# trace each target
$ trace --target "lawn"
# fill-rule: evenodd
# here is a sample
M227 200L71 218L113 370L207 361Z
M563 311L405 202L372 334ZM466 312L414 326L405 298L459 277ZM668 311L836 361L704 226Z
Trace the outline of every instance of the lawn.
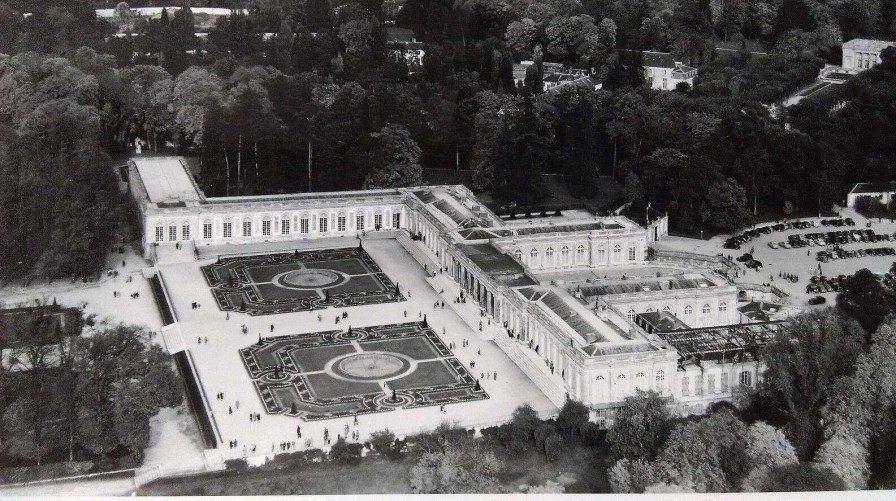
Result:
M451 384L455 383L458 379L454 373L447 367L443 361L421 362L414 372L406 376L388 383L390 388L398 390L422 388Z
M407 356L416 360L426 360L440 357L429 340L424 337L414 337L410 338L403 338L391 340L375 341L367 341L359 343L362 349L366 351L381 351L399 353Z

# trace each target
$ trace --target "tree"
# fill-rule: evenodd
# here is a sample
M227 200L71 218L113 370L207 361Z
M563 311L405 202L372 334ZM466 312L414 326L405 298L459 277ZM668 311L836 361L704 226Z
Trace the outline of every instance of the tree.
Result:
M656 470L656 480L650 484L660 481L691 488L698 492L723 492L731 490L737 486L746 473L747 464L744 442L746 427L730 410L724 409L698 421L681 424L672 430L653 466Z
M750 219L747 203L746 189L741 186L732 177L725 180L711 185L700 210L702 220L718 230L729 232L747 224Z
M212 108L221 106L223 99L223 84L220 78L203 68L196 66L192 66L176 77L170 102L174 109L174 124L177 138L182 142L202 146L207 117Z
M855 361L862 349L865 333L857 322L842 318L831 309L806 313L792 318L773 340L764 347L762 357L768 366L760 390L760 396L787 416L788 422L784 429L802 460L811 459L821 442L821 410L829 395L834 381L853 372Z
M361 444L355 443L347 443L344 437L339 437L336 443L332 447L329 454L331 460L344 464L356 465L360 463L362 457L361 454L363 447Z
M526 451L528 443L534 439L534 433L536 429L541 423L541 421L532 407L527 404L523 404L515 409L509 425L511 436L512 449Z
M634 171L630 171L626 176L623 189L623 193L626 201L628 202L641 201L644 197L644 188L638 175Z
M589 412L588 407L581 402L567 398L559 413L557 420L557 427L562 430L569 430L571 434L576 433L580 433L584 425L589 420Z
M865 446L855 437L839 431L822 444L817 453L814 463L832 471L843 481L845 489L866 489L869 475L868 452Z
M519 56L527 56L532 52L538 31L537 24L531 19L525 18L518 21L511 22L508 26L504 36L507 45L515 51Z
M881 323L886 315L896 311L896 294L885 288L871 271L863 268L847 279L846 284L842 292L837 295L836 300L837 309L841 311L844 315L859 322L868 333L874 332Z
M643 460L650 461L655 458L668 433L670 415L667 400L655 391L643 391L639 390L635 396L626 397L622 406L617 413L613 426L608 432L607 439L610 444L612 453L617 457L630 460Z
M401 441L396 439L394 433L387 429L370 434L370 444L374 451L391 459L397 459L400 457L403 444Z
M410 481L413 491L418 494L429 493L451 494L474 493L489 493L497 484L497 477L503 469L503 463L481 440L466 438L457 438L444 442L442 451L425 453L410 472Z
M608 478L612 491L619 494L632 493L643 493L648 486L657 484L661 482L658 478L656 470L650 462L639 460L619 459L608 471Z
M157 413L160 408L178 405L182 399L182 388L171 367L170 359L158 345L148 343L148 334L145 329L121 324L100 324L77 344L74 368L80 375L77 392L79 440L83 446L97 454L108 453L121 444L134 450L146 447L149 440L148 419Z
M378 132L370 134L371 139L378 145L373 167L364 180L363 189L382 188L390 188L408 186L417 186L422 184L422 168L419 163L421 150L415 141L411 138L410 133L404 126L391 124L385 126Z
M820 468L808 463L796 463L772 468L751 492L784 492L807 491L836 491L846 489L843 481L827 468Z

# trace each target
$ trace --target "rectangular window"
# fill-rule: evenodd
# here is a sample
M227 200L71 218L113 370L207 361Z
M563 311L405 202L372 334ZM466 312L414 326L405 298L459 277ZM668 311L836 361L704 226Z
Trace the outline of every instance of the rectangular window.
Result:
M683 376L682 379L682 396L688 396L690 392L689 383L689 379L687 376Z
M728 379L729 377L727 373L724 373L720 375L721 388L721 392L726 394L729 390L729 381Z
M629 261L634 261L636 257L636 251L634 247L630 247L628 251L628 257Z
M399 213L394 213L392 217L393 220L392 223L393 228L400 228L401 214Z
M326 217L323 217L319 218L319 232L322 233L326 233L328 230L328 220Z
M712 394L716 394L715 375L708 375L707 378L708 393Z
M605 249L599 249L598 252L598 262L602 263L606 261L606 253Z
M289 235L291 230L290 225L290 220L287 218L285 218L281 220L281 234L285 235Z
M182 226L182 240L189 240L190 238L190 226L186 224Z
M364 215L357 215L356 218L356 228L357 230L361 230L365 229L365 222Z
M694 378L695 390L695 394L698 395L703 395L704 391L703 384L703 379L702 375L696 375Z
M374 225L375 229L379 230L382 226L382 215L380 214L375 214L374 217Z
M223 237L226 238L231 238L232 236L232 223L230 222L224 222L223 225Z
M155 242L159 242L163 241L164 233L164 228L160 226L155 228Z
M305 234L309 233L309 218L305 218L300 220L300 232L301 234Z
M267 220L263 220L262 223L262 235L265 236L270 236L271 234L271 221Z
M203 226L203 238L206 239L211 239L212 237L212 224L210 223L204 223Z
M346 217L344 216L340 216L338 217L337 218L337 231L344 232L346 229Z
M663 78L662 83L662 87L663 89L667 89L667 79L665 78Z
M252 226L251 221L243 221L242 229L242 233L243 237L248 237L252 235Z
M169 227L169 241L173 241L177 239L177 227L176 225L172 225L170 226Z

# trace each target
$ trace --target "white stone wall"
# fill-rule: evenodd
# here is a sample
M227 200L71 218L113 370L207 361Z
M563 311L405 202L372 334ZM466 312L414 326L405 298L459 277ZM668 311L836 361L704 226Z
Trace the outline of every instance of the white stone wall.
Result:
M628 232L618 235L603 235L599 233L563 234L530 238L522 237L514 237L512 241L498 242L497 246L506 253L517 259L528 269L534 271L543 271L581 267L600 268L639 265L645 263L647 246L647 230L636 232Z
M629 316L635 313L643 313L653 311L668 311L679 318L689 327L696 328L735 324L739 323L739 319L737 307L737 292L736 288L729 286L706 289L692 289L634 294L606 296L601 299L616 307L622 314ZM708 306L709 312L704 314L704 307Z
M349 207L275 211L265 208L248 208L243 211L230 213L214 212L200 212L194 215L188 212L164 211L147 214L145 221L145 244L172 245L176 243L193 242L197 245L207 245L227 243L245 243L330 237L349 234L353 235L363 230L373 231L378 215L381 219L381 229L394 229L394 214L400 214L399 227L407 227L408 208L403 205L388 204L370 207ZM225 223L230 223L231 235L225 238ZM250 235L244 235L244 222L249 222ZM356 225L359 214L364 216L363 227ZM283 220L289 220L288 233L284 233ZM302 220L307 220L307 233L302 232ZM206 224L211 225L211 237L205 233ZM157 239L157 228L162 228L161 239ZM340 218L344 218L344 225L340 227Z

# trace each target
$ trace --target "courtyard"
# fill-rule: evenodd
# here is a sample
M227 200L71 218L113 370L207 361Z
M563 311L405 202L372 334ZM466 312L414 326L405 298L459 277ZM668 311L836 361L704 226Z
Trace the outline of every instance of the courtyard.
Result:
M291 308L279 314L255 314L251 311L221 310L206 271L217 259L159 265L186 345L192 359L218 434L219 450L225 458L262 456L281 451L278 445L286 441L297 449L327 447L324 430L332 443L340 436L356 436L363 442L373 432L389 428L399 436L430 430L446 421L469 427L488 426L509 418L515 408L526 402L542 415L552 415L558 409L493 341L470 325L479 322L468 318L473 305L453 303L457 288L436 289L433 284L451 281L432 279L397 240L391 239L364 239L363 250L384 276L394 278L402 299L370 304L361 302L318 309ZM302 269L325 269L349 273L348 265L337 263L335 251L358 254L355 248L334 250L322 267L258 268L245 267L239 277L265 281L270 277ZM265 263L266 256L251 256L252 262ZM364 355L380 354L372 365ZM292 295L293 288L284 288L284 295ZM222 256L221 263L237 262ZM395 283L385 291L395 293Z
M440 405L488 398L475 379L452 354L450 350L424 322L405 323L267 338L240 350L242 359L268 414L285 414L306 420L326 419L433 405Z
M281 313L404 300L397 287L360 246L356 248L328 249L301 252L219 258L215 263L203 266L202 271L220 309L231 311L235 310L255 315L277 314Z

